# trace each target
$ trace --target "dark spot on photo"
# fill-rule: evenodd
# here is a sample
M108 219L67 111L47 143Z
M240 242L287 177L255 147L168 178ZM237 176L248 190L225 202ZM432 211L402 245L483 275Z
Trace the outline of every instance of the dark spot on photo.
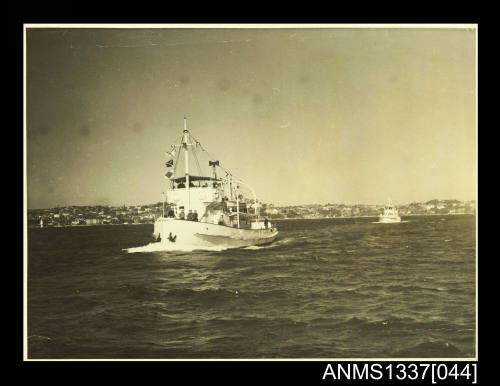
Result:
M50 129L50 127L46 125L40 125L38 129L38 133L41 135L45 135L49 133Z
M263 100L262 96L259 94L255 94L252 99L254 104L261 104Z
M88 125L84 124L79 129L79 131L80 135L86 137L90 135L90 127L89 129Z
M226 79L223 79L219 81L218 85L220 89L220 90L224 91L228 90L231 86L231 82L230 81Z
M181 76L179 80L182 85L185 85L189 83L189 77L185 75Z
M137 123L134 123L133 127L133 131L137 133L141 132L143 129L142 125L140 123L136 122Z
M48 189L48 193L53 193L54 191L54 187L53 186L49 186Z
M307 83L309 81L309 77L306 75L302 75L299 80L301 84L302 83Z
M39 136L43 136L47 135L50 131L50 127L46 125L40 125L36 127L28 127L27 130L27 135L29 139L35 139L39 137Z

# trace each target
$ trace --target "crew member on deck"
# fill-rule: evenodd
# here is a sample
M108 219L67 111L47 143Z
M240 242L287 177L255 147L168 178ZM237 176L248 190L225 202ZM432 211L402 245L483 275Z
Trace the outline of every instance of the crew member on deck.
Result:
M268 225L269 221L268 222L267 216L264 221L265 229L268 229Z

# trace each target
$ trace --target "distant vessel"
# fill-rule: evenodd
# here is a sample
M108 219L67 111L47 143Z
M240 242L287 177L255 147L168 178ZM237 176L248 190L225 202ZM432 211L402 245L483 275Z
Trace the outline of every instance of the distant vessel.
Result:
M253 189L249 185L234 177L230 171L222 167L218 160L213 159L187 129L187 119L184 117L184 128L180 143L171 146L171 151L165 153L170 158L165 164L168 170L165 177L169 182L165 203L165 194L163 198L163 215L155 220L153 236L154 240L166 244L174 243L200 247L220 247L233 248L270 243L278 236L278 230L266 218L262 219L260 215L260 204ZM198 159L197 150L201 150L209 159L208 166L212 168L212 176L203 175ZM191 175L190 170L189 157L190 153L194 157L198 171L198 175ZM184 156L184 176L176 177L177 167L180 163L181 152ZM252 198L245 197L245 188L251 192ZM167 204L167 213L165 213L165 204ZM219 178L217 172L223 176Z
M396 223L401 222L401 217L399 216L397 208L391 204L390 205L390 201L384 208L384 212L379 217L379 223Z

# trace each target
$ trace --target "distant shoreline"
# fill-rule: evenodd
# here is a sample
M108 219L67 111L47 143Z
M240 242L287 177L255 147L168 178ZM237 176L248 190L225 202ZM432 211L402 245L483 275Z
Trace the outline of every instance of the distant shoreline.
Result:
M154 223L129 223L125 224L123 223L121 224L86 224L66 225L45 225L42 227L47 228L61 228L80 227L101 226L109 226L130 225L154 225ZM28 228L40 228L40 226L38 225L28 225Z
M313 220L336 219L346 219L369 218L377 218L380 216L352 216L350 217L323 217L305 218L301 217L291 218L268 218L269 221L275 221L298 220ZM154 223L129 223L125 224L124 223L120 224L89 224L67 225L44 225L44 228L61 228L80 227L103 226L109 226L132 225L136 226L139 225L154 225ZM448 214L410 214L401 216L401 218L409 217L428 216L476 216L476 214L470 213L456 213L452 214L446 213ZM26 228L33 229L40 229L40 225L30 225Z
M377 218L380 216L351 216L349 217L311 217L305 218L301 217L291 218L269 218L267 219L275 221L288 220L304 220L327 219L344 219L367 218ZM409 214L399 216L402 218L406 217L429 216L457 216L470 215L474 216L477 214L471 213L447 213L445 214Z

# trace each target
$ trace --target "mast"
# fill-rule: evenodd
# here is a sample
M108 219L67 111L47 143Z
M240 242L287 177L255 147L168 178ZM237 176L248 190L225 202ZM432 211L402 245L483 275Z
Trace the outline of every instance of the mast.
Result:
M189 168L188 147L188 137L189 133L187 129L187 119L188 118L184 117L184 129L183 133L184 133L183 143L185 155L185 170L186 182L186 186L188 197L186 215L189 213L190 207L190 197L189 176Z
M162 206L162 217L166 217L164 216L165 202L165 194L166 193L162 192L162 197L163 201Z
M235 192L236 197L237 211L237 224L238 230L240 227L240 217L239 202L238 185L236 185Z

